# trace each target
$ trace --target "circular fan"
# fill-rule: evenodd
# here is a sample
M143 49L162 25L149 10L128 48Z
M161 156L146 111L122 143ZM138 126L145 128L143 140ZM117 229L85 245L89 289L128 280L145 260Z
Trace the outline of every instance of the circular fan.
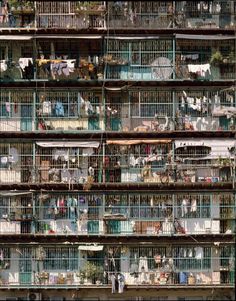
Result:
M156 59L151 63L152 69L152 76L157 79L169 79L171 76L173 72L171 65L171 60L165 57L160 57Z

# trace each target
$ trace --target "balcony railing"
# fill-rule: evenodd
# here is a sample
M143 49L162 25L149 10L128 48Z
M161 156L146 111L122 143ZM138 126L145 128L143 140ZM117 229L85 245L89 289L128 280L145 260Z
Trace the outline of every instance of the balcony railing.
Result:
M122 92L116 91L117 92L103 91L101 88L96 90L71 90L66 91L56 90L46 91L23 90L19 91L2 89L0 97L0 131L5 132L10 131L14 132L23 131L43 131L47 132L54 131L84 131L153 132L178 131L224 131L235 130L236 122L235 118L236 114L235 96L232 88L212 90L207 91L183 88L183 91L175 90L171 91L162 89L158 90L130 90L124 97Z
M167 1L163 2L143 1L132 1L128 2L110 1L106 2L102 1L60 1L56 2L50 1L22 1L19 5L9 1L2 12L0 28L56 28L76 29L91 28L100 29L104 28L117 29L191 29L235 29L235 7L233 2L229 0L222 0L217 2L213 1L204 2L198 1Z
M175 39L160 39L141 37L126 39L120 37L112 36L106 37L105 42L100 36L91 36L91 40L84 37L80 39L68 38L62 43L59 36L58 39L45 37L36 42L36 47L39 53L37 58L34 58L33 43L30 37L24 43L19 40L18 45L13 43L3 39L3 52L0 64L0 77L2 81L20 81L37 80L52 81L56 80L65 81L92 81L96 80L101 81L118 81L122 80L139 81L180 81L184 80L197 81L208 81L233 80L235 72L235 52L234 37L220 36L215 36L214 39L203 40L202 36L196 36L177 35ZM22 48L22 57L15 55L19 43ZM53 49L49 50L50 43ZM85 48L80 48L82 43Z
M235 7L233 6L232 2L223 0L218 2L210 1L204 3L200 1L168 1L162 2L140 1L121 2L113 1L108 2L108 8L109 12L108 23L108 28L131 29L172 29L203 29L220 28L225 29L234 28L235 21L234 16Z
M0 235L48 235L52 236L57 235L90 235L94 236L98 235L135 236L162 236L185 235L230 234L235 233L235 202L233 194L212 195L206 194L183 194L179 193L173 196L166 194L155 195L142 193L141 195L131 194L77 194L73 193L67 194L48 194L46 193L39 195L28 192L24 195L10 192L2 195L0 199ZM123 205L119 204L123 201Z
M120 140L107 140L106 144L102 144L98 141L92 141L89 143L85 141L72 141L62 142L58 141L46 142L40 141L35 143L1 143L0 148L1 165L0 172L0 183L62 183L73 184L78 183L91 186L94 183L145 183L153 182L162 184L166 183L223 182L233 182L235 177L235 163L234 156L235 142L232 138L224 141L203 139L198 141L177 139L173 141L169 140L157 140L132 140L126 141ZM104 147L106 153L102 153Z
M25 286L32 287L36 286L55 287L78 286L111 285L114 280L113 276L118 277L118 281L122 284L139 286L155 285L195 286L224 285L233 286L235 274L234 267L233 247L227 246L220 248L218 255L216 248L186 245L171 247L169 251L166 247L155 246L146 248L124 246L118 247L118 254L114 254L114 247L107 246L104 251L102 246L82 246L74 247L66 246L62 247L43 246L10 248L5 246L1 250L3 255L1 275L1 287L20 287ZM12 276L12 271L14 267L14 279ZM103 249L104 256L101 254Z
M19 4L12 4L10 0L3 10L1 19L0 28L13 28L21 28L34 29L38 28L53 29L83 29L87 28L102 29L106 27L105 13L106 9L104 2L99 1L94 5L94 1L85 3L76 1L60 1L56 2L44 1L23 1Z

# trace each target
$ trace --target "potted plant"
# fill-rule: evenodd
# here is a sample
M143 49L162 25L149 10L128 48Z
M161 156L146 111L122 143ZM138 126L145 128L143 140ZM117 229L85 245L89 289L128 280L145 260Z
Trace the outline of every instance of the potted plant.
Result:
M101 266L97 266L95 263L91 262L88 261L82 269L79 274L80 274L80 282L84 282L84 280L87 284L91 284L96 282L100 276L102 272L102 268Z
M223 61L223 57L220 51L217 51L213 53L210 60L210 64L215 65L217 65Z

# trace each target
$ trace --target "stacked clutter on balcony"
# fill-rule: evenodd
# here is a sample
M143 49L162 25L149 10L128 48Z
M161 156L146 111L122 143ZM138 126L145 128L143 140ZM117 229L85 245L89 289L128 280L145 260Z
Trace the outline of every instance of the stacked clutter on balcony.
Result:
M0 9L0 254L0 299L11 300L221 300L234 300L235 272L235 229L236 207L235 187L236 173L236 141L235 34L236 6L234 1L227 0L211 1L25 1L3 0Z

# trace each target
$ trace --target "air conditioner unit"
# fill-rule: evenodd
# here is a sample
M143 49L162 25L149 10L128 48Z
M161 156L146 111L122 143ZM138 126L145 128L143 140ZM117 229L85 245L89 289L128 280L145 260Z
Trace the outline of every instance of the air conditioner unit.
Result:
M27 296L27 300L33 301L37 301L41 300L41 293L33 292L29 292Z

